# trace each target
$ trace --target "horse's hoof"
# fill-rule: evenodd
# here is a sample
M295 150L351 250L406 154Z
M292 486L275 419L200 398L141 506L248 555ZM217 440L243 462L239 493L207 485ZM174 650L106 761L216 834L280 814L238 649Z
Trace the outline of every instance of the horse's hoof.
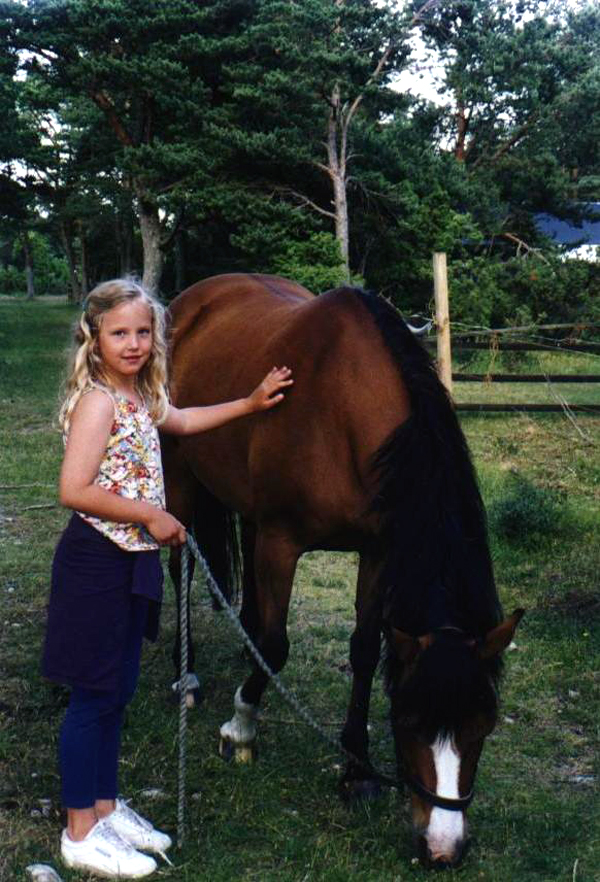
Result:
M219 754L225 761L229 762L234 761L241 764L251 764L257 759L257 752L255 744L251 743L245 744L236 744L229 739L221 737L219 745Z
M382 790L380 783L376 780L372 779L345 779L340 782L340 795L343 802L350 804L360 801L369 801L378 799L381 796Z

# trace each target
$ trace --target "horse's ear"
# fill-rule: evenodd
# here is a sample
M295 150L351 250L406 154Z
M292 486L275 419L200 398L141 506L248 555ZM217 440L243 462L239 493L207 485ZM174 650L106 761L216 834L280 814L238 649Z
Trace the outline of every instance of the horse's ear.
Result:
M479 647L479 654L484 660L495 656L503 652L512 641L516 629L525 612L521 607L513 612L513 614L486 635Z
M404 664L410 664L417 656L420 652L422 648L420 640L400 630L390 627L390 633L391 641L397 658Z

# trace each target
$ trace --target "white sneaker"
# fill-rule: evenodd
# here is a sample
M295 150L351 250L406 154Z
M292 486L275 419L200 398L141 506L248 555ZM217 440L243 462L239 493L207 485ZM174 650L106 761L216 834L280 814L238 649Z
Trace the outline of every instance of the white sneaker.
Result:
M117 798L115 810L106 817L120 837L137 849L148 851L159 854L168 861L164 853L172 844L171 838L166 834L155 829L150 821L142 817L129 806L126 801Z
M156 861L147 855L141 853L119 836L107 819L98 821L83 840L77 842L70 839L66 829L62 832L61 843L61 852L64 863L71 868L88 870L98 875L115 878L142 878L154 872L157 867Z

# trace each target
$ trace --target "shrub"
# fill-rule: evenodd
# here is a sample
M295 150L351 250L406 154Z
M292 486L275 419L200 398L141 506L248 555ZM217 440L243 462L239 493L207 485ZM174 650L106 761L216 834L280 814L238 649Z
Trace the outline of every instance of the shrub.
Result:
M12 264L4 267L0 267L0 294L23 294L26 289L25 273Z
M564 498L555 491L537 486L519 474L512 474L509 479L507 488L503 496L488 508L491 529L501 538L518 543L525 543L537 537L561 533L569 523L569 510Z

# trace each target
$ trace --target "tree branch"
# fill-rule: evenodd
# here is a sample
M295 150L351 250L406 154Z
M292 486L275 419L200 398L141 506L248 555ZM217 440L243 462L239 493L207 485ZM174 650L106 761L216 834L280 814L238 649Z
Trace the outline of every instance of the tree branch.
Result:
M331 168L323 163L319 162L320 161L312 160L312 165L325 173L331 178L333 178L333 173ZM328 144L324 143L323 146L327 149Z
M294 197L299 203L298 208L302 209L308 207L309 207L320 214L334 220L336 219L335 213L325 210L311 200L303 194L290 188L276 188L276 192L277 192L284 196L288 195Z
M471 167L474 170L483 163L493 164L512 149L527 133L532 126L538 121L538 114L534 113L527 122L520 126L512 136L505 143L501 145L491 157L481 156L475 161Z
M109 97L103 90L90 90L90 96L95 103L104 113L119 142L124 145L131 147L135 146L133 139L118 115L115 109L113 101Z
M441 0L427 0L421 8L415 12L410 22L410 26L414 26L420 22L426 12L440 4Z
M351 121L364 97L365 90L378 78L390 55L396 44L392 42L388 46L380 58L375 69L367 81L362 92L355 99L352 103L344 121L344 126L347 131Z
M542 260L546 265L550 266L549 262L539 250L528 245L525 241L513 234L508 232L498 234L502 237L518 245L518 249L517 254L523 248L528 254L532 254Z

